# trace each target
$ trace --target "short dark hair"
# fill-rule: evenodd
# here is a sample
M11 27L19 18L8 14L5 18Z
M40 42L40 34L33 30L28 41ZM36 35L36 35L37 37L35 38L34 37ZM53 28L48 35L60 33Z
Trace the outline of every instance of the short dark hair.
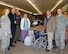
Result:
M62 10L62 8L57 8L57 10L60 9Z

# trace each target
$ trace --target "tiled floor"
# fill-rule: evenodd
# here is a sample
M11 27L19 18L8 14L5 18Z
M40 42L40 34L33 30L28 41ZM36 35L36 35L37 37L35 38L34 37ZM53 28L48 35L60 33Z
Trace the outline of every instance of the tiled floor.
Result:
M22 42L19 42L15 44L17 46L13 48L11 48L11 54L68 54L68 44L66 45L65 50L61 52L54 52L54 49L51 52L46 52L46 50L43 50L43 51L37 51L31 47L28 46L24 46L22 43ZM0 50L0 54L1 54L1 50ZM1 49L1 48L0 48Z

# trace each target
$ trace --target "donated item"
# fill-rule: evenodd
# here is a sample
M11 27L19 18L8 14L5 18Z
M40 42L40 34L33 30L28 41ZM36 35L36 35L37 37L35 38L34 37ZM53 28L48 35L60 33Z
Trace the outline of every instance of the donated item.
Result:
M32 25L36 25L34 26L38 25L38 21L37 20L33 22Z
M33 40L32 36L27 36L24 41L24 45L29 46L33 45L32 44L32 40Z
M29 30L28 33L28 35L34 35L34 31L33 30Z
M34 37L32 43L33 43L32 46L35 50L40 51L45 49L47 45L47 41L46 36L48 34L44 33L43 33L37 30L34 30Z
M35 20L32 24L32 27L35 28L36 28L36 27L38 24L37 20L36 22Z
M48 40L47 33L44 33L37 30L34 31L35 38L33 39L33 43L32 47L36 49L34 50L36 50L40 51L45 49L46 47L47 49L48 44ZM53 48L57 48L55 40L53 40Z
M40 31L36 30L34 31L35 37L35 39L38 39L40 36Z

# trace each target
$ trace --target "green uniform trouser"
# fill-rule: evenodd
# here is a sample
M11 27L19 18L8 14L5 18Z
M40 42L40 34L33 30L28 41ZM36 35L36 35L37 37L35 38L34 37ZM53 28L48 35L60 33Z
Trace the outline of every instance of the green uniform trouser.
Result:
M10 36L2 36L1 48L1 51L5 51L9 46L10 42Z
M55 34L55 39L57 47L61 48L59 49L64 49L65 45L65 31L63 31L59 30L61 31L56 31Z
M14 41L20 40L20 26L18 24L16 27L16 31Z

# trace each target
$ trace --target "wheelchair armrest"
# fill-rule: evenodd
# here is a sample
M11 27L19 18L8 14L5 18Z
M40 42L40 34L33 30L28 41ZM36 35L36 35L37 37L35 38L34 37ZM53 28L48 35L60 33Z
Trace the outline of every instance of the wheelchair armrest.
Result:
M43 36L47 36L47 33L42 33L41 31L40 35Z

